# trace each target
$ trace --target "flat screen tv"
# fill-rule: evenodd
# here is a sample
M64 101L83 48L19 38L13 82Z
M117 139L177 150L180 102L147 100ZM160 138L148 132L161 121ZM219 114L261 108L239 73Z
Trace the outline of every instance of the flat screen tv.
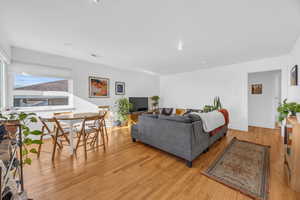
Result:
M148 111L148 97L129 97L129 101L132 105L132 110L131 108L130 112L147 111Z

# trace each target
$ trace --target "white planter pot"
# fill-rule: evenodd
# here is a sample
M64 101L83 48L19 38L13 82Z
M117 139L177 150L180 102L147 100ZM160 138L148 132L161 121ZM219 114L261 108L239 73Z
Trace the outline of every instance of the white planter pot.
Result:
M297 114L296 112L297 121L300 122L300 112L298 112Z

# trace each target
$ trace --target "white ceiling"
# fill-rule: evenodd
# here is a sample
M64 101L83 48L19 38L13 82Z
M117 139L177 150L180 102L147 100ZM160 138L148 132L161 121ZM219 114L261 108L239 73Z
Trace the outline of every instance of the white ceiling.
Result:
M61 55L105 64L116 67L148 71L160 74L167 74L191 71L203 68L218 66L285 54L290 51L296 39L300 34L300 2L296 0L100 0L101 4L94 4L92 0L0 0L0 28L4 29L8 35L12 45ZM180 39L183 43L183 51L178 51L177 46ZM93 53L102 56L95 59L89 55Z

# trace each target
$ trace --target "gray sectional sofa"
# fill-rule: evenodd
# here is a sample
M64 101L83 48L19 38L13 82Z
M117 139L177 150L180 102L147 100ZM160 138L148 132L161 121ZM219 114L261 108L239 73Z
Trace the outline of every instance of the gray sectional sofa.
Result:
M139 122L131 127L131 136L134 143L137 139L141 142L157 148L177 156L186 160L187 167L192 167L192 161L198 157L202 153L208 151L210 146L215 142L225 136L227 132L227 125L219 129L214 135L204 132L202 127L202 123L201 118L196 115L190 114L186 116L179 116L175 115L169 116L160 115L144 114L139 117Z

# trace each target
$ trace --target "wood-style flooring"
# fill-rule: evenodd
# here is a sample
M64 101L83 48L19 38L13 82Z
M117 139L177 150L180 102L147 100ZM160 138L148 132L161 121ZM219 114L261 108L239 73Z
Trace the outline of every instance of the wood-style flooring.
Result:
M34 159L32 165L25 167L25 185L30 197L36 200L102 200L141 199L156 200L160 199L177 200L189 199L194 200L248 200L250 198L240 193L201 175L201 171L205 170L214 160L218 154L222 151L233 137L271 146L271 160L270 191L269 200L300 200L300 194L293 191L287 186L284 176L283 167L283 150L282 139L277 130L258 128L251 127L248 132L230 130L227 137L213 145L209 152L198 157L193 163L193 168L187 168L183 160L174 156L138 142L134 143L131 141L129 128L123 128L115 129L109 132L109 139L106 153L101 147L96 151L88 152L88 156L87 160L84 159L83 150L79 151L76 157L70 157L66 147L62 153L57 153L55 162L51 163L51 157L50 150L51 144L48 140L43 147L40 159Z

